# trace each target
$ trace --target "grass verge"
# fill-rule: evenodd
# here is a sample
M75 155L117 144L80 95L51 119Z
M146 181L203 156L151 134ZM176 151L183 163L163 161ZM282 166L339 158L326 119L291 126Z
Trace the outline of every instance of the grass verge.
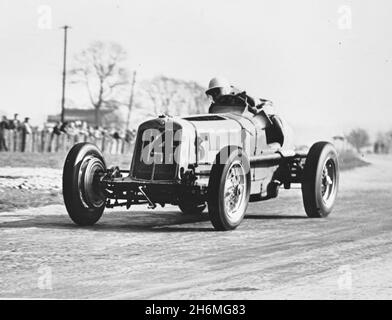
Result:
M33 153L11 152L0 152L0 168L5 166L18 167L41 167L49 168L62 169L66 158L67 154L62 152L56 153ZM118 166L122 169L127 169L130 167L132 155L120 155L104 154L105 162L106 160L107 167Z

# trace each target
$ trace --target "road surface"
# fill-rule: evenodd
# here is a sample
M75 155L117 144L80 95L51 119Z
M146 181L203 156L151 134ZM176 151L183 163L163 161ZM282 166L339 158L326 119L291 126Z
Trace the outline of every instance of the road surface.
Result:
M307 219L303 210L300 190L282 190L278 199L249 205L246 217L238 229L231 232L214 232L206 214L191 218L182 216L174 206L157 211L150 211L142 207L126 210L108 210L96 226L87 228L76 227L69 219L63 206L59 205L0 213L0 298L24 298L171 299L321 299L392 298L392 157L371 156L367 159L373 165L342 173L339 196L334 212L326 219Z

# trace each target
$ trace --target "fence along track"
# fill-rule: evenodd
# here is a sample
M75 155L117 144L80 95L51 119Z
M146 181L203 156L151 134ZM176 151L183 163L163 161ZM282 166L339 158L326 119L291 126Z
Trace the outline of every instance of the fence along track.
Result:
M79 142L90 142L96 144L103 152L113 154L128 154L132 153L134 141L127 141L124 139L116 139L110 136L106 135L100 138L96 138L85 134L69 134L63 133L59 135L53 134L51 132L34 130L32 133L28 133L18 130L4 130L4 134L5 142L9 152L34 152L38 153L51 152L66 152L75 144Z

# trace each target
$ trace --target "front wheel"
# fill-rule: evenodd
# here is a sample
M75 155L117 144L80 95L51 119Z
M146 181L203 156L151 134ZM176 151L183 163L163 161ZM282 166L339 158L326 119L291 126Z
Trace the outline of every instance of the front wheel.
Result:
M318 142L312 146L307 156L305 164L302 185L302 191L304 207L307 215L312 218L319 218L328 216L332 210L336 199L338 189L339 177L339 169L337 157L337 153L333 145L327 142Z
M215 229L220 231L233 230L242 222L248 205L250 193L250 167L248 157L238 148L231 149L229 148L223 150L217 157L211 171L208 189L208 207L210 219Z
M90 143L78 143L72 147L67 156L63 170L63 196L65 205L70 218L77 224L83 226L89 226L94 224L99 220L103 213L105 206L105 197L102 193L99 186L99 179L106 170L106 166L101 152L96 146Z

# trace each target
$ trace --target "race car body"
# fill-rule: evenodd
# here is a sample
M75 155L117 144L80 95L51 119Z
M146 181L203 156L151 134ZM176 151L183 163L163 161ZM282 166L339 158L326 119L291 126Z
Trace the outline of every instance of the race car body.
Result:
M71 219L80 225L91 225L98 221L105 207L128 206L145 203L151 208L168 204L178 205L184 214L200 214L207 206L212 225L218 230L228 230L236 228L242 221L249 201L259 201L277 197L280 186L289 189L292 183L301 183L305 210L309 217L325 217L331 212L336 197L338 182L338 165L336 152L332 145L326 142L315 143L307 154L295 152L292 129L278 115L269 115L261 108L255 113L239 95L225 95L212 106L209 114L180 117L172 117L165 115L146 121L139 126L130 168L122 171L117 166L107 170L103 156L96 146L88 143L77 144L71 149L64 165L63 182L63 191L65 203Z

